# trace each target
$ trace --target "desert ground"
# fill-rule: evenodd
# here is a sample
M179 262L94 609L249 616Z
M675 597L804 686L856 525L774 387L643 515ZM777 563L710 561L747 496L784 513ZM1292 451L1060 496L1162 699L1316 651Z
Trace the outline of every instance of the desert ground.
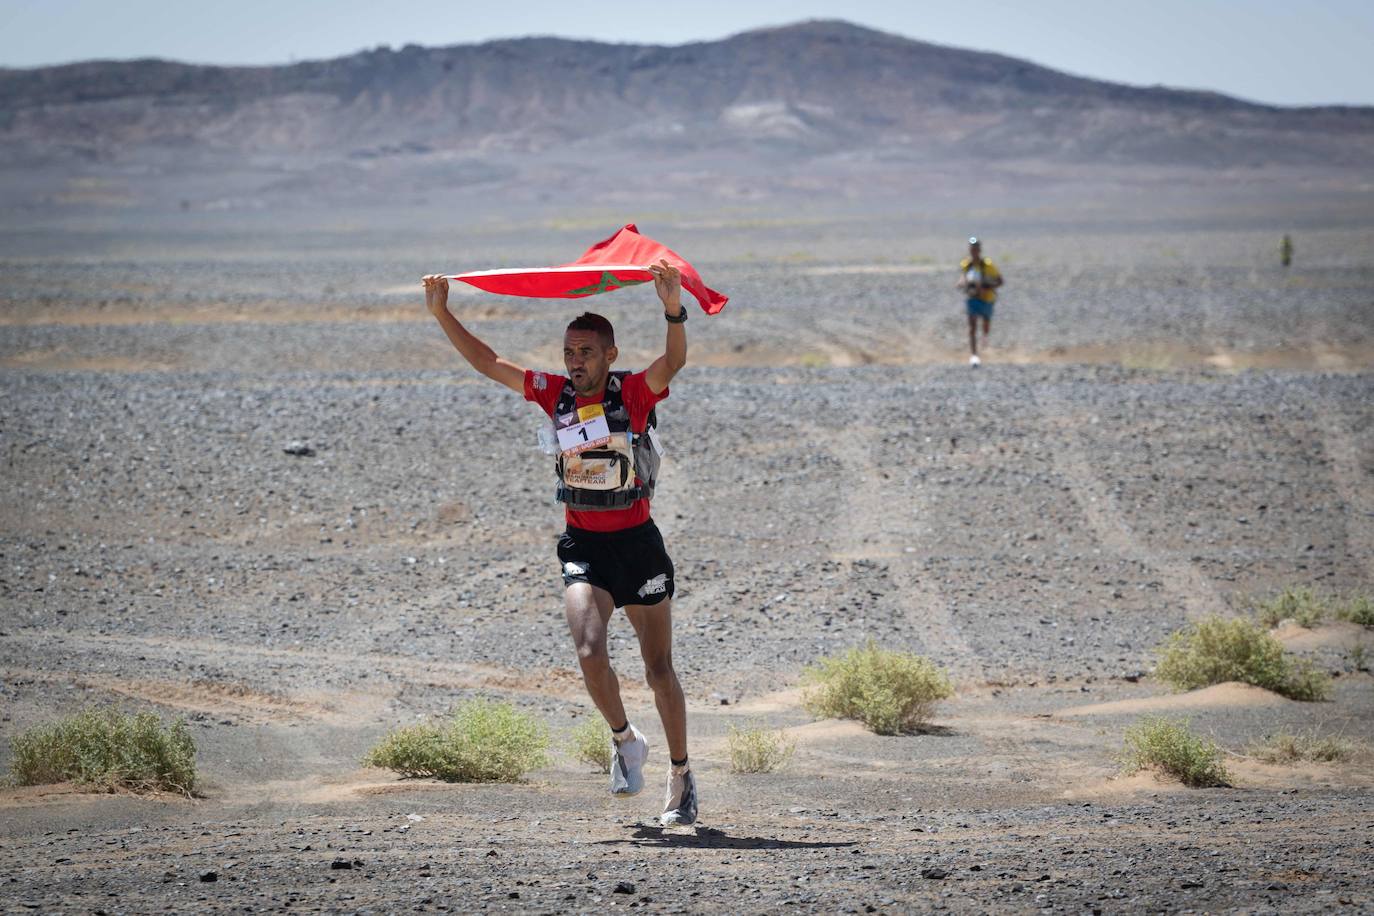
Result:
M360 218L299 231L269 219L58 222L0 233L0 695L0 767L17 732L88 705L151 711L192 724L203 785L198 797L87 794L73 785L0 789L0 908L7 912L297 911L690 912L1259 912L1374 911L1374 757L1286 767L1260 763L1246 749L1283 729L1374 741L1374 678L1360 661L1374 633L1346 623L1278 630L1290 649L1336 675L1333 699L1309 705L1236 683L1177 695L1151 674L1161 641L1186 623L1294 585L1350 594L1374 592L1374 227L1306 220L1292 268L1278 266L1279 225L1255 218L1021 220L985 242L1008 278L982 368L970 371L955 271L966 229L867 219L678 220L633 214L382 227ZM695 829L653 828L667 759L629 624L617 616L611 648L632 717L655 745L644 795L616 803L599 776L564 753L521 785L453 785L361 768L360 758L384 733L478 696L507 700L543 718L558 737L591 714L563 620L554 540L562 525L534 408L467 369L422 307L422 273L567 261L636 215L643 231L675 246L733 301L719 317L692 315L689 363L658 413L668 452L654 512L677 565L675 660L687 694L703 812ZM869 639L938 661L958 687L923 733L881 738L848 721L812 721L799 701L803 666ZM535 368L558 369L561 325L585 307L613 318L626 368L651 360L664 334L655 296L643 286L580 302L522 302L455 288L454 311L503 355ZM1146 712L1179 713L1228 750L1234 786L1201 790L1118 768L1123 731ZM730 724L761 721L790 733L798 751L772 775L732 775L723 740Z

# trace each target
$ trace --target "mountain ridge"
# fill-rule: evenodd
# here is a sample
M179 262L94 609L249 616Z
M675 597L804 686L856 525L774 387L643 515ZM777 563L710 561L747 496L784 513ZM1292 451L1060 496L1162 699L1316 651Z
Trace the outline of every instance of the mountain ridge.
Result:
M1073 170L1148 166L1209 171L1285 167L1348 170L1374 168L1374 109L1343 106L1284 108L1198 90L1123 85L1077 76L1000 54L946 47L833 20L815 20L681 45L618 44L552 37L525 37L442 47L378 48L336 58L274 66L228 67L158 60L90 62L0 72L0 159L17 168L111 162L213 174L227 167L310 173L286 185L347 194L361 181L378 191L424 184L522 184L582 170L646 181L665 170L742 177L764 188L779 169L822 169L821 186L862 186L878 174L892 187L943 167L978 162Z

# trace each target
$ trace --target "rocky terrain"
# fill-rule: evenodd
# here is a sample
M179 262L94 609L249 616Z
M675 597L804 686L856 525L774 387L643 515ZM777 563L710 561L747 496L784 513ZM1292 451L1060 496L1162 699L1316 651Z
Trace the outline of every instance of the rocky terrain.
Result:
M0 738L90 703L188 718L198 743L202 798L94 796L61 786L0 793L0 899L6 912L176 910L830 912L1091 910L1096 912L1369 910L1374 761L1366 754L1338 764L1263 765L1246 748L1283 728L1374 740L1374 680L1359 661L1374 635L1349 624L1280 631L1290 648L1337 675L1332 702L1305 705L1236 684L1175 696L1150 675L1159 641L1186 622L1290 585L1374 592L1374 235L1357 225L1300 232L1295 267L1279 269L1271 229L1193 223L1010 228L988 246L1009 279L983 369L969 370L952 270L960 240L920 225L836 220L757 227L640 222L689 256L733 300L721 316L690 323L691 360L660 413L669 451L655 514L677 563L676 659L687 690L704 811L696 830L653 829L664 754L630 628L618 619L612 647L633 715L657 745L646 795L622 805L565 753L521 786L453 786L359 768L360 757L385 731L477 695L507 699L544 718L559 737L590 713L562 621L553 540L560 527L534 409L463 367L422 308L417 279L424 271L565 260L616 226L476 223L465 229L321 227L307 236L268 227L5 232L0 261L0 696ZM850 723L808 720L795 689L803 665L869 638L935 658L958 683L927 733L882 739ZM454 310L502 353L534 367L556 368L559 326L585 305L614 319L627 366L643 366L664 333L652 293L630 289L584 303L541 303L454 292ZM1181 713L1232 752L1233 788L1198 790L1117 772L1122 730L1151 710ZM723 743L730 724L762 719L796 738L795 760L772 776L730 775Z
M832 20L746 32L726 39L669 47L531 38L434 48L380 48L336 59L269 67L216 67L157 60L93 61L27 70L0 70L0 203L31 215L83 205L195 212L294 210L345 200L356 206L378 206L427 194L588 209L633 199L639 212L688 200L740 206L776 201L810 210L818 199L930 208L932 192L952 186L953 206L1043 206L1046 198L1147 185L1207 198L1226 188L1268 187L1347 206L1352 196L1368 206L1367 174L1374 165L1374 109L1353 107L1277 108L1200 91L1118 85L1071 76L1019 59L920 42Z

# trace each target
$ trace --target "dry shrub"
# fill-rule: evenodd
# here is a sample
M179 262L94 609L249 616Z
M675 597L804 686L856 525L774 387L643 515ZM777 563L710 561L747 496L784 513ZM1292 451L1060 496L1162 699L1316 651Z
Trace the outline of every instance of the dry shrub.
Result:
M858 720L877 734L889 735L916 731L929 721L937 701L953 696L953 688L946 674L928 659L909 653L884 650L870 640L865 646L852 648L842 656L823 659L803 671L803 681L806 686L803 702L808 712L819 718L846 718Z
M1344 597L1321 593L1310 587L1289 587L1275 596L1255 603L1254 610L1257 619L1267 627L1274 627L1288 619L1305 628L1313 628L1328 618L1348 621L1367 627L1374 627L1374 600L1363 594L1349 594Z
M1374 601L1368 595L1359 595L1350 597L1338 604L1334 614L1339 618L1366 627L1374 628Z
M1192 787L1229 786L1229 775L1222 760L1222 751L1211 741L1195 734L1190 730L1188 721L1156 716L1146 716L1124 733L1125 748L1121 760L1126 773L1149 769L1169 775Z
M1337 762L1350 757L1356 750L1355 744L1349 740L1334 736L1319 737L1314 733L1296 734L1281 732L1270 736L1262 743L1251 748L1249 754L1267 763L1290 765L1306 761L1317 762Z
M1263 625L1270 628L1276 627L1285 620L1293 620L1299 627L1314 628L1333 611L1331 599L1307 587L1290 587L1275 596L1258 602L1255 606L1255 614Z
M1310 662L1296 660L1286 654L1282 644L1262 627L1248 620L1237 618L1229 620L1213 616L1192 624L1173 634L1163 648L1156 672L1158 676L1178 690L1189 690L1229 681L1237 681L1261 687L1299 701L1326 700L1331 688L1329 677L1313 668Z
M12 779L19 785L37 785L69 781L103 790L170 791L191 795L196 784L195 744L183 719L166 726L152 713L129 715L113 710L87 709L51 724L32 728L13 738Z
M611 731L601 717L592 717L586 719L573 729L568 740L568 749L574 760L587 764L603 774L609 774L611 763Z
M548 731L543 722L504 703L495 703L478 699L457 706L446 722L408 726L390 733L366 755L362 765L387 768L407 777L431 777L452 782L515 782L547 763Z
M769 728L761 721L752 721L741 727L731 723L727 734L727 745L730 757L730 768L732 772L742 774L769 773L784 765L795 751L795 742L783 731Z

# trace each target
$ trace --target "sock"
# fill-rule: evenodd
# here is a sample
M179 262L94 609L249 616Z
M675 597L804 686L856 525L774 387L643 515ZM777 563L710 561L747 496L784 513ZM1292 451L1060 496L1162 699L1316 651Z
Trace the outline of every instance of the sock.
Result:
M632 737L629 727L628 719L619 729L611 728L613 740L617 743L620 743Z
M688 762L688 758L685 757L680 760L670 760L673 772L681 774L689 770Z

